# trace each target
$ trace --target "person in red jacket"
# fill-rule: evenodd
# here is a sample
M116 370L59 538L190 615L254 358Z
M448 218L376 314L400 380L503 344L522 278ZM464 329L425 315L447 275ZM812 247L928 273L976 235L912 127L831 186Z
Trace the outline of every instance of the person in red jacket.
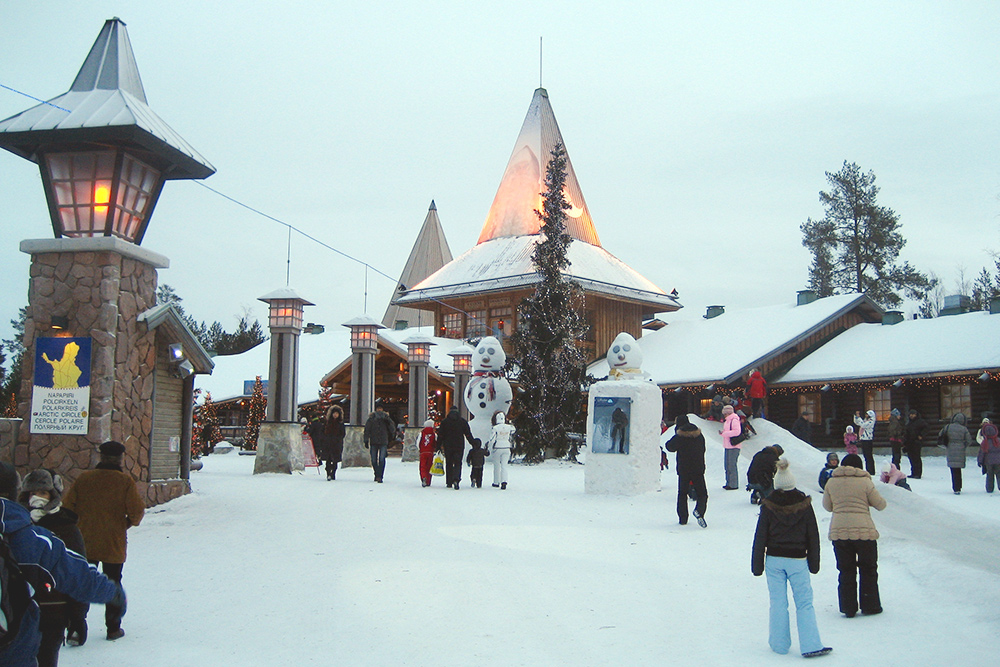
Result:
M427 419L425 423L420 435L419 444L419 471L422 487L426 487L430 486L432 477L430 471L433 461L434 454L437 449L437 441L435 425L433 419Z
M748 393L751 399L752 409L752 417L764 418L764 401L767 391L767 383L763 376L758 369L751 369L747 382L748 388Z

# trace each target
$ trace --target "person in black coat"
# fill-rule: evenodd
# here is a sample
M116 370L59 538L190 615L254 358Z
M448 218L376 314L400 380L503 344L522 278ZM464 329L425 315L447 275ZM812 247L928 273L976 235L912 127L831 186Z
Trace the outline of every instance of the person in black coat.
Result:
M470 482L473 488L482 488L483 469L487 452L482 446L481 440L476 438L473 443L472 449L467 453L466 462L471 467L470 478Z
M328 481L335 480L335 475L338 464L342 459L344 442L346 435L346 428L344 423L342 407L334 405L328 409L325 419L323 439L324 447L324 457Z
M474 445L475 440L471 432L468 421L461 417L457 406L452 406L448 414L437 429L437 442L444 452L446 461L446 482L449 488L458 489L462 471L462 465L464 450L464 441L468 441L469 445Z
M64 542L67 548L82 556L86 556L84 541L77 524L78 517L73 511L61 507L63 484L60 476L47 469L37 469L28 474L24 479L18 499L19 503L28 509L33 523L49 530ZM41 633L41 642L37 655L38 667L56 667L59 651L64 641L65 632L71 621L77 627L84 626L88 606L54 590L37 590L35 598L40 608L39 628Z
M812 424L807 418L807 413L802 413L795 421L792 426L790 431L792 435L806 443L811 445Z
M689 417L684 413L677 417L675 425L675 433L665 445L668 451L676 452L676 469L678 477L677 506L677 513L680 525L686 525L688 520L688 497L689 489L693 488L695 496L695 505L693 514L701 527L708 527L704 517L707 507L708 494L704 475L705 471L705 438L698 427L690 423Z
M773 492L773 479L775 474L777 461L783 453L783 448L776 444L761 449L753 458L747 472L748 488L751 492L751 504L760 504L763 499L768 497Z
M805 658L828 654L832 649L823 646L817 626L810 575L818 573L820 565L820 540L818 526L809 496L797 489L786 458L778 461L774 482L774 491L763 500L754 536L752 552L752 572L755 577L766 573L770 600L769 629L769 645L774 652L786 655L791 645L787 589L791 585L794 599L800 651Z
M911 466L911 472L908 479L920 479L922 475L922 468L921 449L923 445L923 439L929 426L927 422L922 418L917 410L909 409L908 419L904 429L904 449Z

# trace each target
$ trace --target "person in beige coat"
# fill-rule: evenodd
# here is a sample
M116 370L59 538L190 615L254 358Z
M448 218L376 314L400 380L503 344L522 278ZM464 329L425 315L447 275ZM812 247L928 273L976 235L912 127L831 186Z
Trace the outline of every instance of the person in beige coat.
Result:
M870 474L864 470L861 458L855 454L849 454L832 474L824 489L823 508L833 513L828 536L833 544L839 576L838 594L840 611L850 618L855 616L859 608L864 615L882 613L878 585L877 562L877 541L879 534L871 517L869 507L881 511L887 504L875 487ZM860 574L860 599L858 582Z
M79 515L78 526L83 537L88 559L94 565L101 563L103 573L114 582L121 583L123 565L126 559L126 530L138 525L144 516L145 504L132 477L122 469L125 448L120 442L108 441L99 446L101 458L95 470L83 472L63 498L63 506ZM108 640L117 640L125 634L121 626L122 608L109 604L104 608ZM86 641L87 628L85 623L81 626L68 628L67 644L80 646Z

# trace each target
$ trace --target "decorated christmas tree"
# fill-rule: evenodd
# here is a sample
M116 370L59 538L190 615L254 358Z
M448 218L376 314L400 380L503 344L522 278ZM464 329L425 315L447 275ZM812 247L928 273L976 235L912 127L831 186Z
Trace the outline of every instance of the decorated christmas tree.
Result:
M222 435L219 426L219 421L216 408L212 400L210 392L206 392L203 404L198 408L199 420L199 428L195 433L195 437L199 443L201 453L210 452L212 448L217 443L222 440Z
M557 143L552 150L546 169L543 211L535 211L541 221L541 237L532 255L532 262L540 279L534 294L523 299L518 306L518 328L511 337L513 352L508 364L517 368L519 389L516 399L518 413L514 418L525 461L542 461L546 448L554 448L556 456L563 456L569 448L567 433L572 431L581 411L581 391L586 382L586 359L576 343L587 331L583 316L584 294L580 286L567 278L562 272L570 265L567 255L572 238L565 230L566 210L572 207L564 195L567 159L563 144Z
M256 377L249 403L247 421L244 438L243 449L256 451L261 422L265 417L266 399L263 393L263 385L260 376Z

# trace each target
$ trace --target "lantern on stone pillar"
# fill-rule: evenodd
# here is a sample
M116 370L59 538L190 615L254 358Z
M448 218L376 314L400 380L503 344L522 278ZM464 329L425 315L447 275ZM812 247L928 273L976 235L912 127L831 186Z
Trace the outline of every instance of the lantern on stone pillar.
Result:
M374 403L375 359L378 348L378 330L386 327L365 315L352 319L342 325L350 329L351 349L353 353L349 423L356 425L363 424L373 409Z
M296 421L297 404L298 358L299 337L302 329L304 306L315 305L299 296L293 289L285 287L258 298L269 305L269 327L271 335L270 367L269 371L266 421L287 423Z
M435 344L428 336L418 333L414 333L401 342L407 346L407 354L410 371L409 376L409 396L408 418L410 426L421 427L427 418L428 410L428 376L430 357L430 347Z
M465 392L472 372L472 358L474 354L474 350L466 344L462 344L448 353L453 359L454 387L454 404L459 406L460 413L463 418L469 419L469 412L464 399Z

